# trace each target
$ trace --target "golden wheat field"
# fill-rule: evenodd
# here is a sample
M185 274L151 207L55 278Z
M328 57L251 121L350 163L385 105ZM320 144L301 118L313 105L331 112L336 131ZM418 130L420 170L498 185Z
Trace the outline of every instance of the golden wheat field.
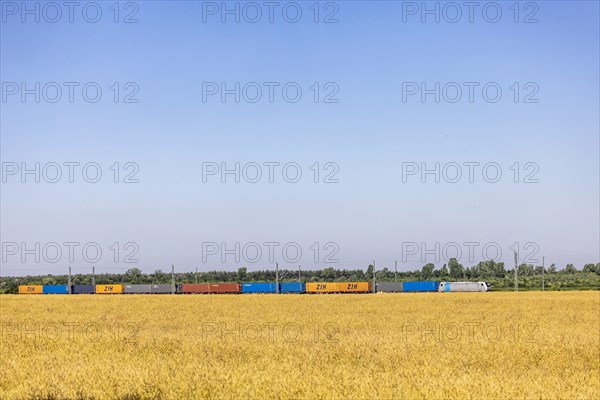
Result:
M600 399L600 294L596 292L531 292L527 293L464 293L333 295L158 295L0 296L1 348L0 375L0 398L95 399L257 398L385 399L442 398L532 398Z

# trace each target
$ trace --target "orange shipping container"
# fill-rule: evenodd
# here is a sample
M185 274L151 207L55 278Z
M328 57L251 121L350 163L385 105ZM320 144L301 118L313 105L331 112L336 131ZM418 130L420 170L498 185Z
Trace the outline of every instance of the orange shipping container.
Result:
M20 285L19 288L19 294L42 294L43 292L43 286L41 285Z
M96 293L99 294L116 294L123 293L123 285L121 284L111 284L107 285L96 285Z
M340 291L339 288L340 283L336 282L313 282L309 283L306 283L306 293L335 293Z
M347 293L367 293L371 291L371 284L368 282L339 282L339 291Z

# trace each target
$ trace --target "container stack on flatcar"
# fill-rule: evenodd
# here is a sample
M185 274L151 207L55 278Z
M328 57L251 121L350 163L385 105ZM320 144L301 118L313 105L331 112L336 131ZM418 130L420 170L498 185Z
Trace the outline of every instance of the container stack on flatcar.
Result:
M306 293L367 293L371 292L372 287L370 282L310 282L306 284Z
M310 282L306 284L306 293L335 293L339 292L339 282Z
M372 291L372 284L369 282L340 282L338 289L340 293L368 293Z
M387 292L391 293L402 292L403 290L403 283L401 282L378 282L376 285L376 291L379 292Z
M41 285L20 285L19 288L19 294L42 294L43 292L43 286Z
M403 292L437 292L439 287L439 282L429 281L418 281L416 282L403 282Z
M124 285L124 289L123 293L128 294L150 294L151 292L151 286L153 285L145 284L133 284L129 285Z
M277 293L277 286L275 282L244 282L241 287L242 289L242 293Z
M43 288L43 294L69 294L69 289L68 285L44 285Z
M95 294L95 285L73 285L71 293L74 294Z
M124 292L123 289L124 285L122 284L105 284L101 285L96 285L96 294L121 294Z
M305 293L306 289L305 288L305 284L302 282L282 282L284 283L280 283L280 293L288 294L291 293L296 293L298 294Z
M180 293L191 294L195 293L197 294L201 294L220 293L224 294L231 293L241 293L241 285L236 283L218 283L214 284L182 284L181 286Z
M151 293L156 294L168 294L177 293L177 288L169 284L154 284L156 285L151 285Z

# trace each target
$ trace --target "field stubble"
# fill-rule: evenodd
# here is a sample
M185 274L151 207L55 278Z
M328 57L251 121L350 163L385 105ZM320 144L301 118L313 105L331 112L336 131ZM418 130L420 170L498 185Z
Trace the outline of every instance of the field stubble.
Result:
M348 295L226 295L0 296L1 350L0 357L0 399L43 398L327 398L353 399L380 398L600 398L600 294L596 292L532 292L524 293L455 293Z

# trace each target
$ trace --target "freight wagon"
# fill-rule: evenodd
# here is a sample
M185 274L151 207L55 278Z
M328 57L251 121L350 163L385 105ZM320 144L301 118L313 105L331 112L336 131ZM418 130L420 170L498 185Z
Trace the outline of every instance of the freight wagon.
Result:
M372 287L370 282L339 282L339 292L344 293L368 293L372 291Z
M367 293L371 291L371 283L367 282L312 282L310 283L306 283L306 293Z
M335 293L339 292L339 282L310 282L306 284L306 293Z
M19 289L19 294L42 294L43 292L43 286L41 285L20 285L18 289Z
M417 281L415 282L403 282L403 292L437 292L439 287L439 282L427 281Z
M179 291L171 285L169 284L156 284L151 286L151 293L156 294L167 294L178 293Z
M277 284L274 282L246 282L242 284L242 293L277 293ZM305 284L301 282L284 282L279 284L279 293L305 293Z
M306 289L305 288L305 284L301 282L283 282L285 283L280 283L280 293L305 293Z
M190 294L195 293L203 294L216 293L241 293L241 285L236 283L221 283L219 284L182 284L181 286L180 293Z
M124 285L124 294L167 294L176 293L170 284L161 284L157 285L147 284L136 284L132 285Z
M488 285L484 282L441 282L438 291L441 292L485 292L489 290Z
M119 284L107 284L103 285L96 285L96 294L119 294L123 293L123 286L125 285Z
M242 293L277 293L277 287L275 282L247 282L242 284Z
M151 292L151 285L147 284L133 284L131 285L124 285L124 291L122 291L126 294L150 294Z
M95 294L96 290L95 285L74 285L73 284L71 293L74 294Z
M68 285L44 285L43 288L43 294L69 294L69 289Z
M376 291L379 292L391 292L389 293L402 292L403 290L403 286L402 282L378 282L376 285Z

